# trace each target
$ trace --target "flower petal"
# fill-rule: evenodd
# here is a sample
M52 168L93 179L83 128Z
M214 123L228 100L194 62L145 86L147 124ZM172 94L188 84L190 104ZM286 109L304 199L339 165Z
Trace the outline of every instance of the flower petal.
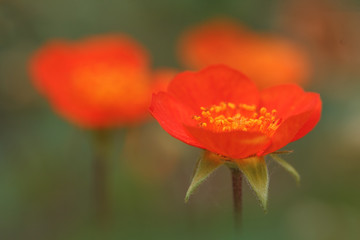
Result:
M164 130L174 137L190 145L201 148L206 148L186 132L183 123L188 122L192 119L192 115L190 110L177 101L170 95L164 92L160 92L153 95L151 105L149 109L153 117L157 120Z
M174 96L185 105L189 106L196 111L200 111L200 107L206 107L223 102L227 102L242 103L251 105L253 104L257 105L259 100L259 94L256 85L243 74L224 65L214 65L197 72L190 72L188 71L177 75L170 84L167 91Z
M267 148L270 143L270 139L265 135L259 132L229 131L231 132L214 132L207 129L191 126L185 126L185 127L191 136L208 150L215 153L228 157L235 159L244 158L251 156L263 151Z
M289 84L285 85L280 85L268 88L261 92L261 102L260 106L263 106L271 110L276 108L278 116L281 119L282 123L276 131L272 138L272 144L266 151L264 154L268 154L281 148L287 144L302 137L312 129L320 119L321 106L321 102L319 94L310 92L304 92L301 87L296 85Z
M86 64L95 62L99 63L103 62L107 64L111 64L124 66L128 69L141 70L148 69L149 63L149 57L147 51L139 44L129 37L125 35L119 34L109 34L111 35L96 36L86 39L82 41L74 42L71 45L73 53L73 58L80 66L84 66Z
M297 133L302 129L310 118L312 114L312 111L308 111L294 116L292 116L287 119L282 123L281 124L272 137L272 141L271 145L265 152L260 154L261 155L266 155L275 151L285 146L289 143L292 142Z
M248 46L248 42L251 41L253 34L248 31L245 27L230 19L224 18L217 18L197 25L189 29L183 33L180 39L178 47L178 54L182 63L191 68L199 69L212 64L225 64L230 66L234 65L238 65L238 61L241 54Z
M155 70L152 74L151 78L152 80L152 84L151 89L152 87L152 92L155 93L162 91L166 91L168 86L170 82L174 77L177 73L178 71L174 69L168 68L162 68Z
M73 63L71 59L71 50L68 44L64 42L59 41L55 41L50 43L37 52L30 60L29 65L29 70L33 81L37 88L44 94L52 98L55 95L62 94L62 91L66 91L67 87L64 86L69 78L69 72L71 71Z
M319 94L312 93L317 96L313 96L316 98L317 98L317 103L311 115L308 120L295 136L292 140L292 142L297 140L303 137L304 136L314 128L319 121L321 116L322 104Z
M302 88L294 84L285 84L283 85L279 85L265 89L261 93L261 102L260 106L265 107L269 110L276 109L279 119L280 117L283 121L292 116L297 115L304 112L311 111L315 108L318 101L318 94L308 92L304 92Z

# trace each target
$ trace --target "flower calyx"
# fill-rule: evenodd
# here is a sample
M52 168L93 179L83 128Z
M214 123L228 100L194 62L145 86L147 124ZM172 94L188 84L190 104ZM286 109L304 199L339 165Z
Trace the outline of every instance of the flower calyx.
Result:
M269 177L267 165L264 156L251 156L247 158L239 159L233 159L208 151L204 151L204 152L197 162L191 182L185 197L185 202L189 201L190 197L199 186L216 170L223 165L225 165L230 169L239 169L244 176L250 187L254 192L265 212L267 209L269 182ZM275 161L293 176L299 184L300 176L296 170L278 155L290 153L293 151L277 151L270 154L271 158Z

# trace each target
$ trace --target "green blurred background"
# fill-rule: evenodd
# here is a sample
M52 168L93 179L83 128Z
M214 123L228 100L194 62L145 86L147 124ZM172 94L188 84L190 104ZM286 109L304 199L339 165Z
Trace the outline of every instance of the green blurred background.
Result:
M152 120L137 128L116 130L113 135L114 142L111 163L110 182L112 215L107 227L95 227L92 194L92 136L90 132L76 127L56 115L47 103L32 86L27 73L27 62L33 51L52 38L78 39L96 34L119 32L130 34L150 51L153 67L170 67L183 70L176 57L176 43L181 32L192 25L213 17L224 16L236 19L256 31L272 32L286 37L303 46L311 57L313 72L311 82L305 89L319 92L323 100L323 114L320 123L310 134L285 148L295 150L286 159L295 166L302 176L301 186L297 187L292 178L273 162L269 166L271 178L270 187L269 211L265 215L252 192L246 187L245 191L242 239L274 239L315 240L360 239L360 30L360 5L359 1L303 0L273 1L265 0L199 0L195 1L137 0L0 0L0 239L239 239L233 231L230 177L228 169L222 168L200 187L188 204L184 204L183 200L199 151L172 138Z

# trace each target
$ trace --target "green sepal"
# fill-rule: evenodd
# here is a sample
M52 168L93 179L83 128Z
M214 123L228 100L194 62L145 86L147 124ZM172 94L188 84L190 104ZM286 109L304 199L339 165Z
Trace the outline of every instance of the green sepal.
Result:
M299 185L300 183L300 176L299 174L294 167L287 162L279 156L277 155L279 154L270 154L270 155L273 159L274 160L287 171L295 178L297 184Z
M267 203L268 195L269 181L268 172L267 168L266 163L263 157L249 157L251 158L241 159L236 161L237 165L244 175L251 188L253 189L260 202L261 205L266 212L267 208Z
M282 151L277 151L271 153L273 154L289 154L293 152L293 150L284 150Z
M193 177L190 185L187 191L185 198L185 203L188 202L188 201L190 197L200 184L209 177L211 173L212 173L219 167L225 163L219 159L216 155L207 151L205 151L202 157L200 157L196 165Z

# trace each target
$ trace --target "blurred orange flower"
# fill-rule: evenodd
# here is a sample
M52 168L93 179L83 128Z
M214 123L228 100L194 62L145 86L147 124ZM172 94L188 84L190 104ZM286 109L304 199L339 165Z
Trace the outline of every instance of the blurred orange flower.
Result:
M157 88L158 83L153 84L152 77L149 67L149 58L145 49L134 40L124 35L109 35L107 36L97 36L79 41L73 42L59 40L48 43L36 52L30 61L30 74L35 85L48 99L56 111L71 121L83 127L100 128L133 124L142 120L146 117L152 91Z
M171 79L175 77L175 76L178 72L177 70L169 68L160 68L153 71L152 76L152 81L154 82L153 87L153 92L165 91Z
M216 19L191 28L184 33L180 39L178 53L181 61L185 66L196 69L200 69L212 64L225 64L238 70L243 72L256 82L259 87L264 87L284 83L292 83L305 84L309 76L309 65L305 54L295 45L283 38L267 34L260 34L254 33L237 23L230 20L222 19Z
M320 0L315 1L309 0L290 0L282 2L279 6L279 13L277 16L277 24L284 31L296 37L305 43L310 50L313 56L318 61L316 71L322 70L326 73L340 68L357 72L360 61L359 50L360 32L357 30L360 19L359 11L348 11L354 7L352 1ZM346 80L346 77L341 80Z

